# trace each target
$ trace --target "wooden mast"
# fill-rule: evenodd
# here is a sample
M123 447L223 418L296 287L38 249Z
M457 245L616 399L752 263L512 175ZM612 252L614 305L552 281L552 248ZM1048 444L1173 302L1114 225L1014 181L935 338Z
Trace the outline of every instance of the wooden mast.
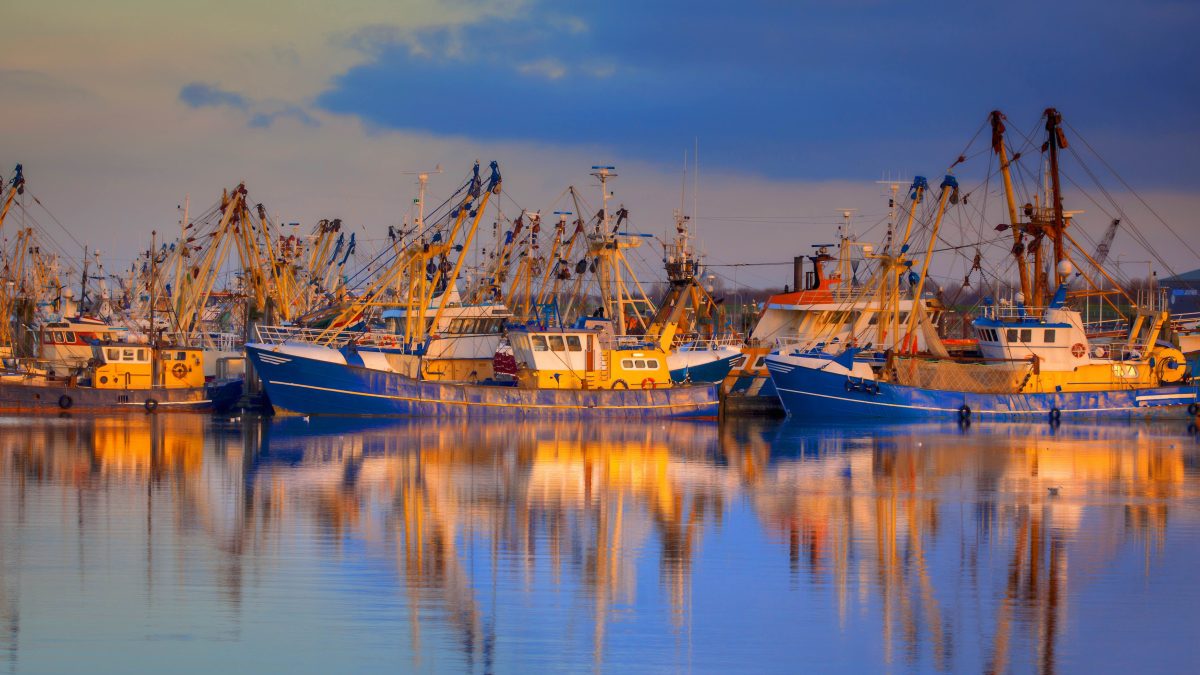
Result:
M1014 244L1012 251L1019 275L1021 290L1025 298L1032 298L1028 268L1026 263L1022 229L1019 221L1020 217L1017 208L1010 167L1010 163L1003 137L1005 129L1003 122L1004 116L1000 111L996 110L989 115L992 129L992 147L998 158L1002 175ZM1019 152L1012 160L1019 158Z
M1060 264L1065 258L1064 235L1065 224L1060 183L1060 176L1057 150L1068 146L1061 128L1061 115L1055 108L1046 108L1045 113L1048 138L1046 143L1049 155L1051 187L1052 191L1053 225L1051 233L1054 250L1055 287L1063 282Z

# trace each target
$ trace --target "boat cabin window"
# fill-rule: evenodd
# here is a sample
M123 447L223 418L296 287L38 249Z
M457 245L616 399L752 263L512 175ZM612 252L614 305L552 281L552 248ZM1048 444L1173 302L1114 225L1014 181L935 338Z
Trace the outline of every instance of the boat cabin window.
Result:
M550 350L558 352L562 352L566 350L563 336L548 336Z
M1020 332L1020 341L1024 343L1028 343L1032 341L1032 329L1022 329Z
M759 355L755 360L752 365L752 369L760 369L764 367L765 363L765 355Z
M53 342L60 344L63 342L63 334L59 331L53 331L51 335Z
M174 357L176 361L186 361L187 353L183 351L176 352Z
M1044 339L1045 343L1050 344L1054 343L1056 339L1056 333L1054 329L1046 329L1044 332Z
M547 351L547 344L545 338L539 335L530 336L534 353L535 352L542 352Z
M566 336L566 341L569 351L576 352L582 351L582 347L580 337L575 335Z
M646 367L650 369L658 369L658 361L655 359L648 359L646 362Z
M113 348L109 348L105 350L105 356L106 360L112 362L120 360L120 350Z
M122 352L122 360L131 361L135 358L133 349L123 349Z

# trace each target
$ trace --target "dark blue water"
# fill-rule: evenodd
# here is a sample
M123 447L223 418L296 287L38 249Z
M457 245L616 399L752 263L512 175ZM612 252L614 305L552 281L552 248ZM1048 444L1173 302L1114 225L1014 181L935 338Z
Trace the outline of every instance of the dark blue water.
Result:
M949 672L1196 672L1200 654L1200 442L1184 425L951 425L824 427L769 423L612 425L335 420L213 421L191 416L137 415L124 418L0 418L0 672L470 671Z

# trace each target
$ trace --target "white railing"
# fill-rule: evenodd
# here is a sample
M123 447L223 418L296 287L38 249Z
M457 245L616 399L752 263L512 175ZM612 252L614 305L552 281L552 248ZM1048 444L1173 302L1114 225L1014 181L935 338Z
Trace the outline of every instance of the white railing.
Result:
M258 325L255 329L259 342L270 344L282 344L286 342L296 342L341 347L352 341L359 341L368 334L360 332L351 332L345 331L337 332L324 329L293 326L277 326Z
M1175 330L1183 330L1188 331L1200 328L1200 311L1174 314L1171 315L1172 325Z
M714 351L724 348L729 348L740 349L745 345L744 340L739 336L730 336L721 338L703 339L683 337L675 339L675 346L678 350L694 352Z

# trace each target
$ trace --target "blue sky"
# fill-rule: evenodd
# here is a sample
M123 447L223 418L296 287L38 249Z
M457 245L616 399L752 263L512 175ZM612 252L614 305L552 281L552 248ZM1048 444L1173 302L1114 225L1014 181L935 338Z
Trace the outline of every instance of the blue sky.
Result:
M356 116L380 128L424 131L483 139L602 145L645 160L672 161L698 138L707 164L777 178L864 179L901 164L938 167L949 163L993 107L1005 110L1018 126L1030 128L1046 105L1059 106L1071 124L1095 142L1105 140L1115 156L1107 158L1158 183L1195 186L1200 164L1191 153L1167 164L1145 156L1146 149L1199 140L1200 51L1194 38L1200 3L1011 2L1001 3L847 1L837 3L760 1L732 3L615 1L599 3L537 4L514 17L450 27L397 31L376 24L343 38L368 59L334 78L314 102L325 111Z

